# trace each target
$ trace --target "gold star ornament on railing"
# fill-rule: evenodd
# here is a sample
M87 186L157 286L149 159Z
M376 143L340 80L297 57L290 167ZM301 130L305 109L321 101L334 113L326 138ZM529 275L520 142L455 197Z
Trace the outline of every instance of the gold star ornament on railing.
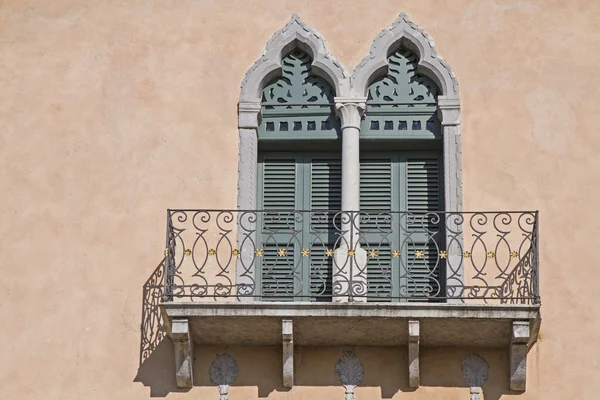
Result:
M392 256L395 258L399 258L401 256L401 252L397 250L395 250L392 252Z
M310 252L308 249L302 249L301 254L301 255L305 257L309 256Z
M442 251L439 252L439 257L443 259L446 259L448 255L447 251L442 250Z
M286 256L287 252L287 250L282 248L281 247L278 251L278 255L281 257L282 257Z
M233 249L232 251L232 255L235 257L240 255L240 250L238 249Z
M334 253L332 249L328 249L326 250L325 251L325 255L328 257L332 257Z
M369 256L372 258L376 258L378 255L378 251L374 249L371 249L369 252Z
M264 250L261 248L255 250L255 255L261 257L264 255Z

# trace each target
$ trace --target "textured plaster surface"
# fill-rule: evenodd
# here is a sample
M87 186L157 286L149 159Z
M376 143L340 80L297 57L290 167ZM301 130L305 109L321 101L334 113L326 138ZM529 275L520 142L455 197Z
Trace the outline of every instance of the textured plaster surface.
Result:
M143 399L166 396L170 399L216 398L217 390L208 379L208 367L220 349L196 348L195 387L186 393L175 390L173 344L165 339L143 365L138 366L142 285L161 260L164 247L165 210L169 207L235 208L238 146L237 108L240 82L270 37L296 12L322 34L335 58L350 71L367 53L374 37L403 10L436 41L436 49L452 67L461 87L464 210L540 209L542 337L529 353L527 392L517 396L508 392L508 352L477 350L490 364L490 376L483 388L485 399L596 399L600 388L598 359L600 311L595 302L600 274L596 265L598 176L600 161L599 113L600 3L594 0L451 0L377 0L377 7L366 1L144 0L5 0L0 3L0 168L2 263L0 286L1 353L0 362L0 399ZM402 348L357 348L366 376L355 392L358 399L464 399L469 395L460 373L460 361L472 350L423 348L421 352L421 387L416 391L407 390L406 354ZM343 390L332 371L342 348L308 349L298 354L294 389L281 391L281 345L268 348L232 348L241 372L229 395L236 399L289 399L342 398Z

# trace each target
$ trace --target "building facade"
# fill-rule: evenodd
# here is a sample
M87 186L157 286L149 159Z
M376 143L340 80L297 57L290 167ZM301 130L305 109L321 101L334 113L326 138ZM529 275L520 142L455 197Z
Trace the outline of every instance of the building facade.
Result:
M381 1L375 4L355 1L232 1L162 2L5 1L0 8L2 23L3 117L2 175L5 251L0 307L5 345L0 365L0 399L143 399L147 398L294 399L595 399L599 388L594 298L593 229L600 222L593 211L598 148L596 92L600 6L591 1Z

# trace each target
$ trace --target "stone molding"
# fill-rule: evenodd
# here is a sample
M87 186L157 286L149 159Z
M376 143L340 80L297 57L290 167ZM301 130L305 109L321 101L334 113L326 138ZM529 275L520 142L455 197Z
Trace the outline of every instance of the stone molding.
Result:
M259 116L261 109L261 102L240 102L238 105L238 128L243 129L258 129L259 123Z
M232 302L170 302L161 304L168 318L211 317L278 317L282 318L305 317L348 317L369 318L373 317L388 318L401 318L416 319L433 318L438 320L447 319L462 319L489 320L506 319L523 321L539 319L540 305L484 304L449 303L392 303L342 302L338 303L292 302L287 303L267 302L254 302L250 303Z
M357 96L365 96L371 79L380 69L387 67L388 63L387 59L390 48L400 43L417 52L419 57L418 72L422 73L435 81L445 96L451 95L458 98L458 82L449 64L438 55L432 39L419 26L412 22L405 13L401 13L397 19L389 26L383 29L373 42L370 49L370 53L356 66L351 77L352 93Z
M440 119L442 126L453 126L460 125L461 122L460 117L460 100L455 97L440 95L437 100L438 106L438 115Z
M264 53L250 68L242 80L240 98L240 102L247 102L260 101L260 92L265 84L276 75L281 66L281 59L285 52L297 46L309 53L313 59L312 65L315 73L330 82L335 89L337 95L347 95L349 91L349 75L341 64L330 54L322 35L302 21L298 14L294 13L286 25L274 33L267 43Z

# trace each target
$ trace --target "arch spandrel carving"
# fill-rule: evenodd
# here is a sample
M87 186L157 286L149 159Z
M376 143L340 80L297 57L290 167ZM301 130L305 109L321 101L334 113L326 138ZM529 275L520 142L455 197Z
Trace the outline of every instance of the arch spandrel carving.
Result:
M267 43L264 53L252 66L247 72L241 83L240 102L255 102L260 101L261 91L267 83L280 74L282 57L288 52L296 48L306 51L312 58L312 67L315 74L325 79L334 87L337 96L343 96L349 94L349 75L341 64L330 54L324 39L316 30L305 24L299 16L294 13L286 25L275 33Z

